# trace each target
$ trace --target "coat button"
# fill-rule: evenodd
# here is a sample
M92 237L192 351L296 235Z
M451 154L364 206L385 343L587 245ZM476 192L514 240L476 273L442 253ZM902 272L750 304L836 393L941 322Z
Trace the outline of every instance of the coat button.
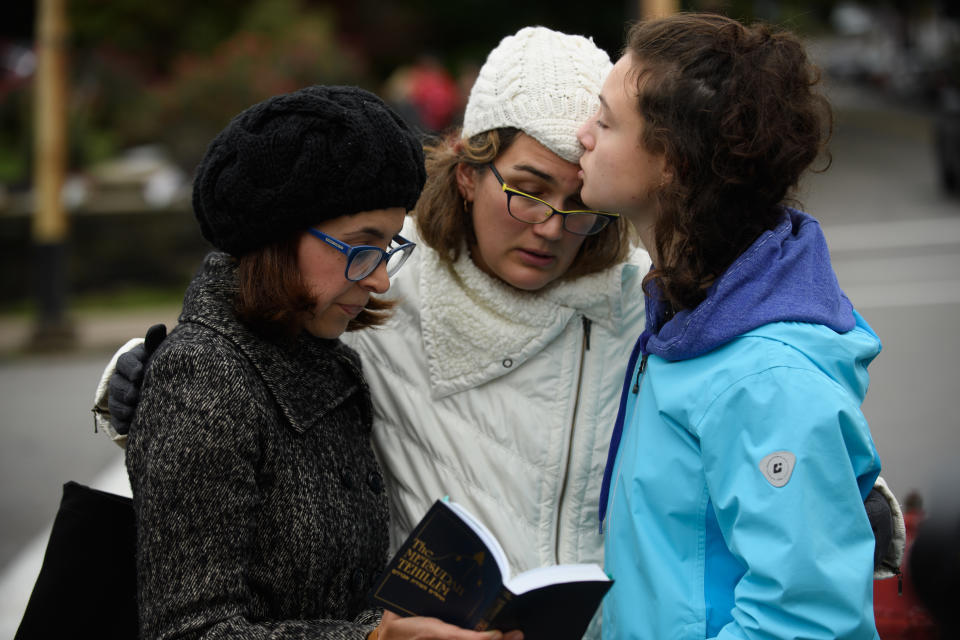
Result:
M365 584L365 574L363 570L357 567L352 573L351 577L353 590L356 592L360 592L364 590Z
M512 359L508 358L507 358L502 361L502 363L503 367L507 368L511 368L513 364L513 363Z
M370 488L373 492L377 494L382 493L383 489L383 482L379 474L375 471L371 471L367 478L367 483Z

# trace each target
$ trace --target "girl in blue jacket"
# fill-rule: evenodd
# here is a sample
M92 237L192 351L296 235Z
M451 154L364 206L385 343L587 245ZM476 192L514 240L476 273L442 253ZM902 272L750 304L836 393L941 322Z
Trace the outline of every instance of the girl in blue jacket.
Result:
M818 221L785 204L803 172L817 159L832 124L828 102L814 90L816 74L797 38L762 26L748 27L721 16L686 14L638 24L631 29L625 52L601 88L601 110L581 128L583 199L589 206L630 216L655 265L645 278L647 325L632 354L610 450L600 508L605 537L605 564L615 583L603 606L603 634L610 638L876 638L872 604L874 538L862 505L880 470L880 461L860 406L868 385L867 366L880 350L880 341L839 288Z

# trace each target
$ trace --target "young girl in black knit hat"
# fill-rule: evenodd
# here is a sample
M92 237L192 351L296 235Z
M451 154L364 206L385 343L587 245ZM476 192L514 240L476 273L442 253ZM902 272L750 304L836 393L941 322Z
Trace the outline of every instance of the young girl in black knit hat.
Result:
M366 595L388 555L387 500L380 470L370 445L372 407L357 355L337 338L349 327L358 328L382 321L384 310L371 304L371 293L382 293L413 247L398 234L424 183L423 155L418 139L378 97L357 88L316 86L265 101L241 113L213 140L197 172L193 205L204 236L219 250L210 254L186 292L180 323L154 353L144 379L140 403L128 435L126 461L133 492L137 529L137 577L141 637L320 638L450 638L484 640L502 635L461 630L434 619L385 617L368 608Z

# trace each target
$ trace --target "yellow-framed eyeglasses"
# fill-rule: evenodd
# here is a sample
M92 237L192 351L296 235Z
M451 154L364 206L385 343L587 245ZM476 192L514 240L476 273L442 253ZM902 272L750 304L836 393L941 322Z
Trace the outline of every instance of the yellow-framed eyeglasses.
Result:
M619 218L619 214L592 210L560 210L541 199L513 188L507 184L492 163L486 163L506 194L508 213L515 219L530 224L539 224L547 221L552 215L557 214L562 217L563 227L566 231L578 235L587 236L596 234L603 230L609 223Z

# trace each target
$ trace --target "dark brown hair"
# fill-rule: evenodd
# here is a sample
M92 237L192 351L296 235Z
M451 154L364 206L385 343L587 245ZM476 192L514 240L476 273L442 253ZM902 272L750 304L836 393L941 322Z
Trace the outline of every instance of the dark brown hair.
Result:
M239 319L258 332L275 337L292 338L303 329L305 316L311 313L317 301L310 292L297 265L297 250L300 234L295 234L283 240L249 252L236 259L238 288L234 298L234 309ZM389 318L394 303L371 297L362 312L349 323L346 330L351 331L382 324Z
M477 172L510 147L521 132L514 128L501 128L480 133L462 141L458 130L444 138L425 143L427 179L423 192L413 213L422 241L436 251L444 262L452 263L457 260L463 247L475 245L476 239L471 217L460 193L456 177L457 166L463 162ZM596 235L586 237L569 269L559 279L568 280L601 271L625 260L630 250L630 235L625 221L621 218Z
M638 93L638 109L644 121L643 146L653 153L663 153L673 181L658 193L660 208L654 231L658 264L644 282L656 281L659 291L674 312L695 307L705 298L706 290L761 233L775 227L783 216L783 207L804 172L824 149L833 126L830 105L815 89L820 73L809 61L803 46L794 35L760 24L747 27L734 20L714 14L679 14L662 19L638 23L630 29L624 53L632 55L632 74Z

